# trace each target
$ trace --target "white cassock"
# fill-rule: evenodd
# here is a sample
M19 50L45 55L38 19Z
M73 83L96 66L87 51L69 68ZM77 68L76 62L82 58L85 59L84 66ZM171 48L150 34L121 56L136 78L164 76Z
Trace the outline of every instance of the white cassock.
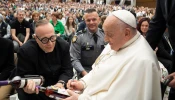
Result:
M95 63L94 63L92 67L93 69L84 77L82 79L86 85L86 87L82 94L79 96L78 100L161 100L160 76L160 70L157 59L153 51L143 36L140 35L140 33L138 33L130 40L118 51L111 50L110 45L107 45L103 52L102 53L97 59Z

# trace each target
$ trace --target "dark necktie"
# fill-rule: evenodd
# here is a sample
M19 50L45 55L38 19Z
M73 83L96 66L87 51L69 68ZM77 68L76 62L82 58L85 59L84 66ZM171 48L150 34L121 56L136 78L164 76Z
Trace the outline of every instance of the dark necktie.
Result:
M94 32L93 37L96 44L98 39L97 37L97 34L95 33Z

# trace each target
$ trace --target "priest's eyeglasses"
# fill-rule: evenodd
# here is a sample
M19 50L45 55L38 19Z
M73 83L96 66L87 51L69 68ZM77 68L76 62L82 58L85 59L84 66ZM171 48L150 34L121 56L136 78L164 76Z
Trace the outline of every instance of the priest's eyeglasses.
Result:
M37 35L36 36L43 44L47 44L49 41L50 39L51 42L55 42L57 37L57 35L53 35L49 38L45 37L40 39Z

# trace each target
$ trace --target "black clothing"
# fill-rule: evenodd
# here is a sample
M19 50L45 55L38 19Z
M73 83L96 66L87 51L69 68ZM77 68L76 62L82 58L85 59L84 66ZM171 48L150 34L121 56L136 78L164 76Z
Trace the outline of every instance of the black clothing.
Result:
M0 49L0 80L7 80L9 77L11 73L11 72L14 68L15 67L14 62L14 56L13 49L14 49L12 41L7 39L1 38L0 39L0 46L1 44Z
M30 23L28 21L24 20L20 23L18 20L14 20L16 21L12 22L11 27L11 29L16 29L16 36L20 33L24 35L25 37L26 35L26 28L30 28Z
M156 53L157 56L159 61L163 64L168 71L168 73L171 73L172 65L173 64L172 59L172 55L170 54L171 50L171 49L169 45L164 36L163 36L158 45L158 49Z
M35 29L35 22L32 22L30 25L30 38L32 38L33 33L34 35Z
M78 27L77 32L78 32L85 29L86 27L86 25L85 21L84 21L80 22L80 23Z
M157 46L163 35L163 32L164 34L166 28L168 28L169 36L171 44L173 49L175 50L175 33L174 35L175 29L175 10L174 12L175 8L175 0L157 0L156 11L155 15L150 22L149 29L147 33L147 37L146 38L149 43L154 50ZM175 54L173 54L173 64L174 62L172 69L173 73L175 70ZM175 94L171 94L170 92L169 100L174 100L175 96ZM171 1L170 3L168 2Z
M65 41L58 37L56 41L55 47L53 51L54 52L46 53L38 46L38 45L34 39L32 39L28 41L19 49L18 56L17 72L16 74L20 76L27 75L41 75L45 78L45 82L43 85L43 86L47 86L54 85L59 81L57 80L62 80L66 82L73 77L73 68L71 65L70 61L69 44ZM19 98L21 98L20 95L23 94L24 97L27 96L27 98L19 99L22 100L52 100L50 99L49 99L44 95L40 93L39 94L36 98L35 96L37 95L33 94L20 93L21 91L17 93L19 93Z
M2 22L0 28L0 37L2 37L7 34L7 27L8 25L4 22Z

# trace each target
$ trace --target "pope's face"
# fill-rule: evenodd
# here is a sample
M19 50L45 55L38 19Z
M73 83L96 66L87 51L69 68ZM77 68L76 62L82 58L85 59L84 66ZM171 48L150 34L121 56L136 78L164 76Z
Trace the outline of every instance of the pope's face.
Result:
M103 25L103 29L105 34L105 41L108 42L111 47L111 49L117 51L126 43L125 36L123 29L121 29L120 24L116 24L120 21L116 20L117 19L113 16L108 16Z

